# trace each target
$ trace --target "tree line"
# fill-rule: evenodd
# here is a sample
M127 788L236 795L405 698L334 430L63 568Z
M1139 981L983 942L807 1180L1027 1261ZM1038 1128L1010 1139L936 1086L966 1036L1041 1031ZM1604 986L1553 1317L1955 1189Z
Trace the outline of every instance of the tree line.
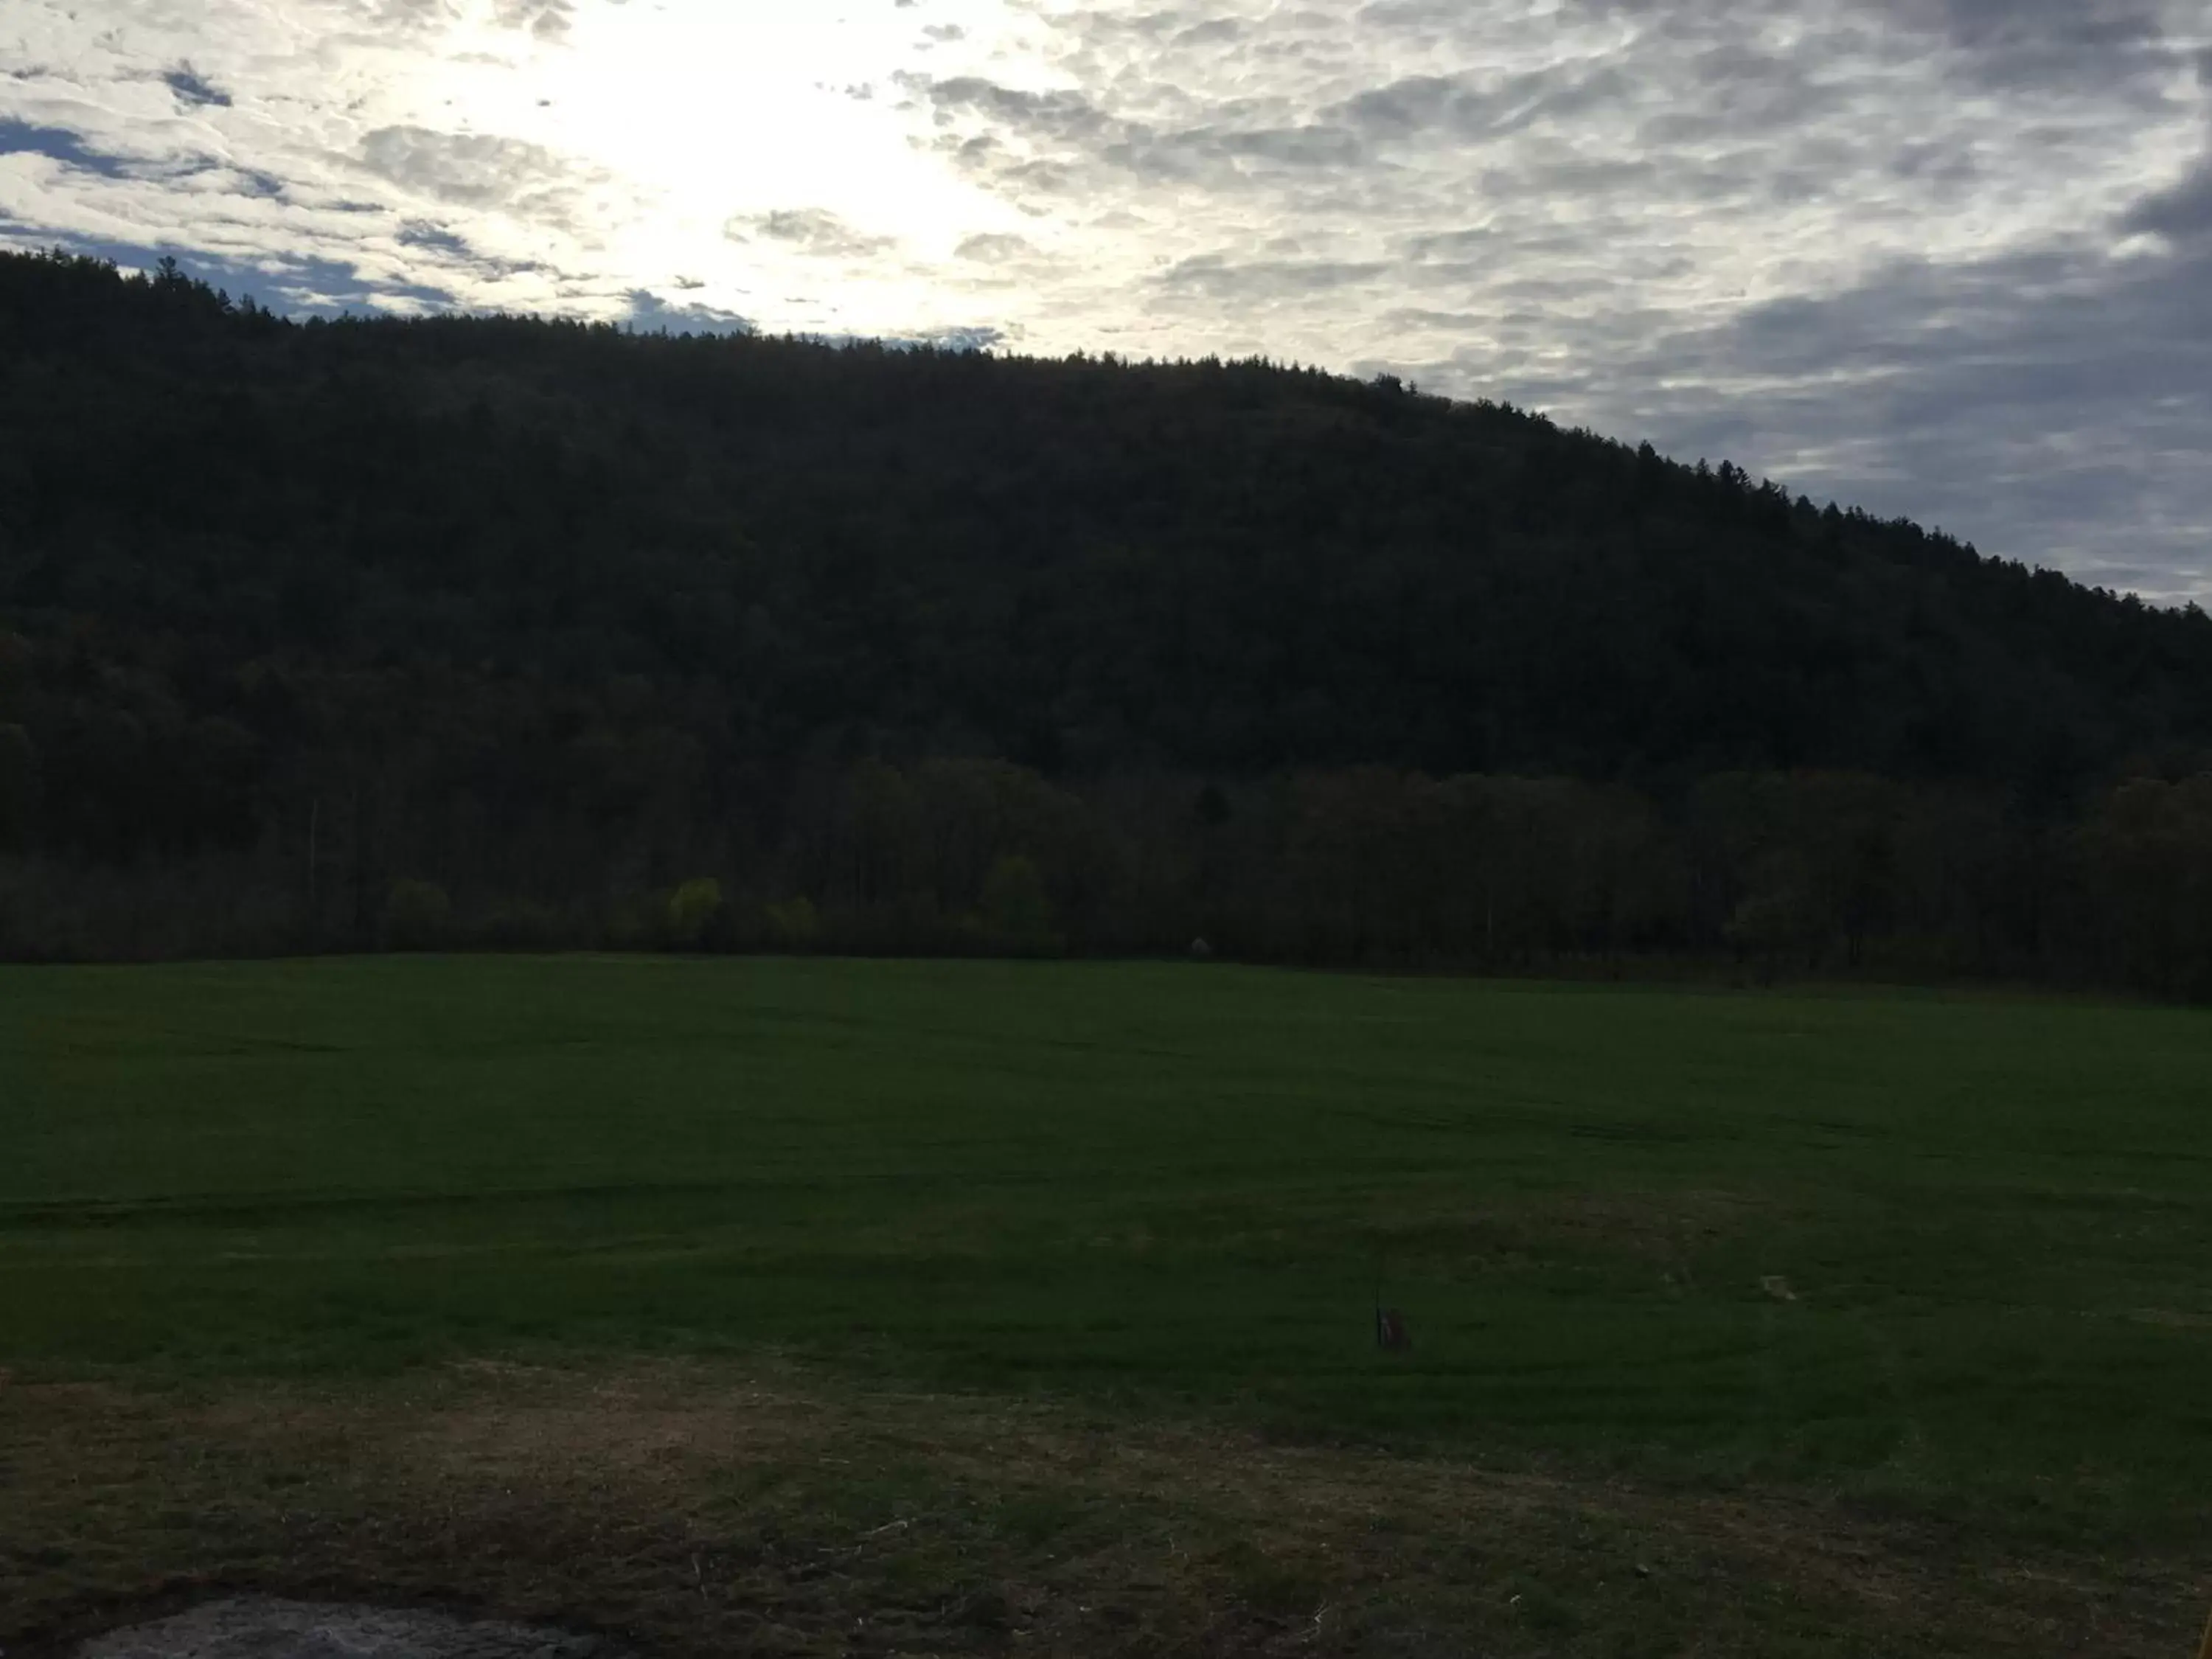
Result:
M1723 971L1748 981L1812 975L2030 982L2212 998L2212 775L2130 778L2098 793L2078 818L2038 817L1987 787L1817 771L1714 774L1670 800L1576 778L1413 773L1365 767L1225 782L1164 775L1069 781L998 759L934 757L803 770L786 797L708 821L680 799L634 795L617 820L588 792L562 815L502 825L479 803L386 773L312 781L245 847L120 864L25 854L0 858L0 955L42 961L362 950L594 948L872 954L1176 955L1380 969L1621 974Z

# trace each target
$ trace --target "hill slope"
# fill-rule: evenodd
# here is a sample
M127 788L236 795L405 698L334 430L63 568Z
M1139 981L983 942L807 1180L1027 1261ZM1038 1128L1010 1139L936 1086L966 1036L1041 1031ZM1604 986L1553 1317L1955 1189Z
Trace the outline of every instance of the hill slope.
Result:
M605 328L501 319L290 325L171 272L142 282L89 260L0 257L0 843L109 866L264 847L270 836L378 838L364 790L392 820L459 813L483 847L562 839L562 869L681 868L684 823L775 844L811 775L864 755L1005 757L1048 777L1260 780L1315 767L1565 775L1678 799L1698 777L1738 769L1850 769L1900 780L1976 781L2048 811L2142 756L2177 773L2212 739L2212 623L1983 557L1950 538L1791 498L1727 466L1689 468L1512 410L1261 364L1046 362L770 340L639 337Z
M2149 740L2212 735L2212 627L1996 562L1910 526L1815 512L1731 471L1711 477L1516 412L1259 365L1132 367L734 339L636 338L604 330L501 319L295 326L231 311L189 283L130 283L98 267L12 258L0 264L1 447L10 455L0 604L27 622L75 613L121 632L170 631L216 661L447 661L586 683L611 672L711 677L728 696L736 740L775 753L846 722L923 740L956 730L1054 770L1167 762L1237 771L1346 762L1585 771L1808 764L2011 777L2094 766Z

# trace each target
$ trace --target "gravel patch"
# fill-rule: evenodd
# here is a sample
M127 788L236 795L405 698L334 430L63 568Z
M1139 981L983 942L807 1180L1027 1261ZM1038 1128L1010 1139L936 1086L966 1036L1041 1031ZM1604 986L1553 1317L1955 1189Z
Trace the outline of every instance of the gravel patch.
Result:
M112 1632L91 1640L78 1650L78 1659L620 1659L615 1650L597 1638L509 1623L465 1620L435 1613L241 1596L213 1601L179 1615Z

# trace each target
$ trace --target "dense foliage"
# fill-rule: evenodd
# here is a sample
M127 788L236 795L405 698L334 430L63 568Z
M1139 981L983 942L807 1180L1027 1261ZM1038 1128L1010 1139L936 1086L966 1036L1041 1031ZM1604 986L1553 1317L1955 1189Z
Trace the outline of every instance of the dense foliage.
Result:
M146 281L60 255L0 258L0 951L68 956L504 939L1104 951L1178 947L1197 933L1246 954L1516 961L1636 950L1887 962L2202 987L2212 970L2212 619L2084 588L1902 523L1815 505L1728 465L1685 466L1510 409L1255 362L1155 365L658 335L510 318L291 324L167 270Z

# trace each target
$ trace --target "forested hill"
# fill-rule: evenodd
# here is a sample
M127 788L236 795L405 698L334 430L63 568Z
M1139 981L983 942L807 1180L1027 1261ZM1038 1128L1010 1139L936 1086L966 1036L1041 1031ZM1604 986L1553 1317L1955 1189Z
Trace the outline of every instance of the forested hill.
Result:
M816 740L985 748L1059 773L1173 764L1237 773L1348 762L1648 777L1748 766L1852 766L1892 774L2076 781L2133 750L2212 736L2212 622L2094 592L1899 524L1816 508L1728 467L1691 469L1511 410L1259 364L1134 366L729 338L636 337L611 330L503 319L289 325L185 281L130 283L94 264L13 258L0 266L2 605L33 636L82 629L129 659L151 654L214 713L230 676L255 661L301 672L404 664L594 696L619 675L713 691L728 739L759 757L790 757Z
M311 907L327 906L319 859L345 862L356 933L389 876L507 869L536 890L658 880L689 858L783 857L819 782L863 758L998 757L1069 789L1107 780L1188 780L1219 804L1260 781L1365 764L1427 775L1549 775L1636 790L1663 808L1716 773L1851 771L1911 784L1972 783L2032 816L2072 813L2130 769L2184 775L2212 739L2212 620L2087 589L1911 526L1799 500L1728 465L1686 466L1509 408L1257 362L1142 365L735 337L672 337L512 318L289 323L168 270L149 281L63 256L0 258L0 843L71 868L144 869L226 851L301 860Z

